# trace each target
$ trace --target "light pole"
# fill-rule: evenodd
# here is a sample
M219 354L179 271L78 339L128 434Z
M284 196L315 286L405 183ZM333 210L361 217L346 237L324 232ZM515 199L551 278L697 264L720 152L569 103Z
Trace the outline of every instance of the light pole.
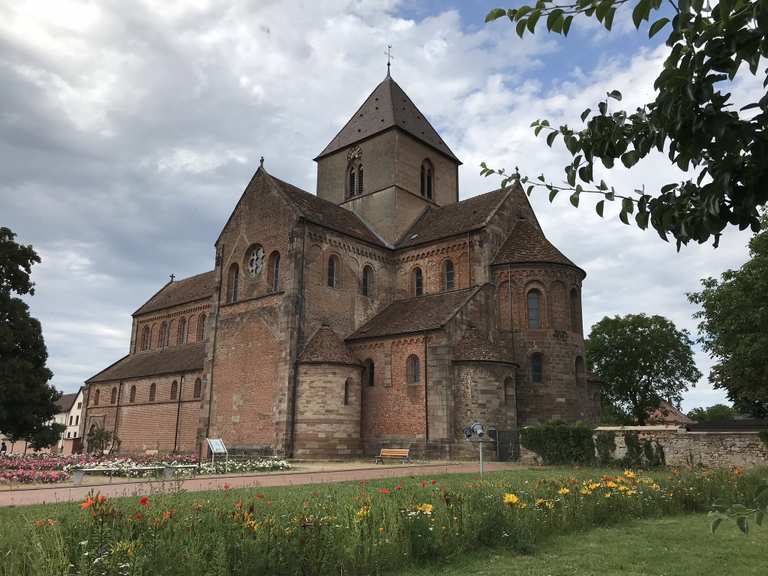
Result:
M484 471L484 467L483 448L485 431L481 423L475 421L474 423L464 429L464 433L468 441L472 441L472 437L477 437L479 445L480 471L480 478L483 479Z

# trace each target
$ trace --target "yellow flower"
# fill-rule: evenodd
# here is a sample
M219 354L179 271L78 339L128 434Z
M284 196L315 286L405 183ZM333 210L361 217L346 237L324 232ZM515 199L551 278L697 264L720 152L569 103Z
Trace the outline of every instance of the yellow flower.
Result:
M503 496L503 503L510 506L514 506L518 504L520 500L518 496L514 494L510 493L505 493Z
M618 485L613 481L608 481L605 483L605 487L611 489L616 488Z
M580 494L583 496L587 496L591 495L592 492L586 487L584 487L580 490Z
M357 511L355 516L358 521L360 521L367 517L370 511L370 507L368 505L364 505Z
M423 503L425 504L420 504L415 506L416 511L429 515L432 513L433 509L433 505L428 503Z
M565 496L569 494L571 490L565 487L563 487L558 490L558 494L562 495L560 496Z
M601 487L599 483L591 482L590 482L587 484L587 488L591 491L593 491Z
M605 493L604 496L605 498L609 498L612 497L612 493L608 492L609 493Z
M624 477L629 478L627 479L632 479L636 478L636 473L631 470L625 470L624 473Z
M618 491L624 493L628 491L630 489L627 487L628 486L622 485L618 487Z

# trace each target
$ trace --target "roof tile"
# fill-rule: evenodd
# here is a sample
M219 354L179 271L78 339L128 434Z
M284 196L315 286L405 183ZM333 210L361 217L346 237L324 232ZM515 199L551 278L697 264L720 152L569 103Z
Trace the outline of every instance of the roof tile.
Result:
M350 354L343 342L335 332L328 325L322 325L315 332L306 345L299 358L300 362L308 363L357 364Z
M214 270L179 280L169 282L134 313L134 316L156 311L162 309L211 297L214 291L215 275Z
M552 244L546 238L541 230L530 220L521 220L512 230L507 240L497 254L493 264L537 263L541 262L562 264L578 268L573 262L566 257Z
M100 382L142 377L171 373L178 373L202 370L205 358L205 341L157 351L149 352L142 352L125 356L109 367L88 379L87 383Z

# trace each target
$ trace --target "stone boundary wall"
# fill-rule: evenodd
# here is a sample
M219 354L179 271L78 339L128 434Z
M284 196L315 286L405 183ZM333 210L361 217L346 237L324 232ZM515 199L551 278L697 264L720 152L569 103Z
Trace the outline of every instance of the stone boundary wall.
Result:
M625 454L624 431L637 432L640 440L647 439L658 443L663 447L667 466L684 466L725 467L736 466L747 467L768 465L768 449L756 432L688 432L682 428L666 426L629 426L625 427L597 427L594 432L614 432L616 447L614 457L620 460Z

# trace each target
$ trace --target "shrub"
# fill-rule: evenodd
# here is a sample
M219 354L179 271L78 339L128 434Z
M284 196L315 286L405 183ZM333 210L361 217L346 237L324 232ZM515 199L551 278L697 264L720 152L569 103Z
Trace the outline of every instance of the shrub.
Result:
M600 431L595 434L594 439L599 465L607 465L613 462L616 448L615 437L614 432Z
M526 448L538 454L545 464L589 464L593 462L595 448L592 429L584 425L568 425L556 422L537 426L526 427L521 430L521 444Z

